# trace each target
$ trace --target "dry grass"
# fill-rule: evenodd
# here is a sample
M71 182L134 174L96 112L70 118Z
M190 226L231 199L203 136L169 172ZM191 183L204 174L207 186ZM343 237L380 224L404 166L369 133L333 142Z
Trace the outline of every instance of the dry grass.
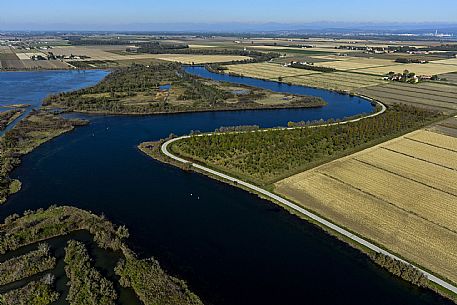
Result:
M263 79L276 80L280 77L282 78L284 82L300 85L334 90L351 91L361 88L385 83L381 77L354 73L344 72L323 73L309 70L292 68L277 64L269 63L257 63L253 64L233 65L228 66L230 72L239 74L244 76Z
M447 149L430 145L405 138L404 140L393 143L387 144L383 148L421 160L455 170L457 170L457 152ZM441 135L439 137L445 137L447 136Z
M259 78L264 79L276 80L280 77L284 77L283 78L292 76L314 74L319 74L319 72L307 70L290 68L282 65L271 63L252 63L254 64L231 65L227 66L229 70L228 71L233 73L240 74L247 77Z
M430 270L457 283L457 205L457 150L457 139L428 131L422 130L391 141L280 181L275 186L277 192L349 229Z
M57 47L53 49L54 54L59 55L69 55L71 54L80 56L83 55L90 57L81 61L116 61L114 62L123 61L131 61L158 60L174 61L188 64L194 63L196 64L218 62L228 62L234 60L244 60L250 58L242 56L220 55L204 55L182 54L124 54L117 52L110 52L101 48L91 47L76 47L71 46L67 47Z
M415 73L418 75L431 75L449 73L457 71L457 64L451 64L445 60L438 60L425 64L399 64L387 66L361 69L357 70L361 72L383 75L392 71L398 73L402 73L405 69Z
M350 91L354 91L361 88L378 85L379 84L385 83L380 77L358 74L346 72L335 72L331 73L326 73L314 74L306 76L286 77L284 81L306 86L315 87L333 90Z
M357 93L369 96L379 100L387 104L403 103L428 108L435 109L448 112L457 110L457 96L455 86L435 83L405 84L396 82L367 88L361 88L357 90Z
M363 58L347 57L346 56L347 60L343 60L324 62L317 63L316 65L324 67L329 67L344 71L353 70L357 70L369 68L373 68L380 67L388 65L392 65L394 64L391 60Z
M246 60L251 58L245 56L225 55L204 55L182 54L178 55L174 54L158 54L155 58L162 60L180 62L180 63L189 64L196 63L194 64L211 63L225 62L236 61L241 61Z

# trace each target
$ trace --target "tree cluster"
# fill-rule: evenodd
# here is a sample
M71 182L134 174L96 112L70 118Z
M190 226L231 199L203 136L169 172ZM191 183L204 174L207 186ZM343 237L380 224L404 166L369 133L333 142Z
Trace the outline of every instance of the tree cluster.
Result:
M322 72L327 73L338 71L335 68L327 67L316 66L307 64L303 64L294 62L289 65L290 67L295 68L307 70Z
M0 264L0 274L2 275L0 278L0 286L20 280L42 272L54 268L56 263L56 259L50 255L50 249L48 245L43 243L38 246L38 249L21 256L13 258Z
M0 295L0 304L5 305L46 305L50 304L54 302L59 298L59 293L52 290L53 276L51 275L46 275L41 279L37 281L33 281L20 288L10 291Z
M66 206L58 207L52 206L46 210L40 209L36 211L26 211L21 218L18 214L14 214L7 217L4 224L0 226L0 253L4 253L35 242L48 239L52 237L64 235L77 230L84 230L88 231L92 234L97 245L104 249L110 249L116 251L121 249L122 241L129 236L128 230L123 226L116 228L111 222L104 218L83 210Z
M133 252L126 253L125 259L119 262L115 269L116 274L120 277L120 284L124 287L132 287L144 304L179 305L201 305L202 303L198 297L190 291L185 282L166 274L155 259L151 258L142 260L137 259Z
M390 272L402 278L407 281L419 286L424 287L428 286L428 280L426 276L420 271L416 268L411 265L395 259L381 253L376 253L371 255L371 257L377 264L386 269Z
M67 300L70 305L84 305L88 304L107 305L116 305L117 294L112 283L104 277L92 265L91 259L84 244L78 241L70 240L65 249L66 254L64 260L66 264L65 271L69 280L69 292L67 296Z
M11 121L13 119L19 114L23 112L19 109L12 109L14 110L9 110L4 112L0 112L0 131L5 129L7 126Z
M394 105L381 115L348 124L289 130L273 130L266 132L232 133L208 136L197 136L175 142L170 148L176 153L184 157L222 170L262 185L266 185L326 160L334 158L367 146L376 144L414 129L419 128L438 118L440 114L426 110L404 105Z

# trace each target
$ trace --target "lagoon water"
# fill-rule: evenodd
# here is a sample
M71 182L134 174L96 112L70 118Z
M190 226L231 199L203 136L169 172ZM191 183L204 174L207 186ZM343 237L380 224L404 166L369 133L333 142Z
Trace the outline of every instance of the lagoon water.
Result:
M254 195L194 173L189 173L155 161L142 154L136 147L140 142L160 139L172 133L182 135L194 130L210 131L221 126L256 124L266 127L285 125L289 121L309 120L323 118L340 118L371 110L372 106L366 101L321 90L323 94L328 94L329 106L317 109L222 112L133 117L111 116L86 116L92 123L45 144L23 158L23 162L11 175L23 181L23 190L12 196L0 210L0 220L8 215L55 204L72 205L104 214L116 223L129 226L132 246L142 257L155 256L167 270L187 281L193 291L200 295L207 304L276 304L453 304L434 294L402 281L376 266L364 255L325 233L318 228L289 214L273 204ZM22 95L34 100L32 87L40 87L50 92L63 90L53 85L68 81L69 87L78 87L74 72L40 72L56 78L55 82L39 83L41 78L32 73L29 81L24 73L17 90L12 85L7 99L21 101ZM0 75L0 89L9 73ZM340 109L337 113L328 111L332 104ZM37 104L43 96L41 92L35 96ZM91 81L100 80L105 73L101 73Z

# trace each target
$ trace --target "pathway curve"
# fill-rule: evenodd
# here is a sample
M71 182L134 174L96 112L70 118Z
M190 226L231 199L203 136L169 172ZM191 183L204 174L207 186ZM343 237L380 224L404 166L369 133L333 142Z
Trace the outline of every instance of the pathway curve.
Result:
M457 287L412 264L366 240L331 222L286 199L257 186L214 170L206 167L199 164L193 163L172 154L168 149L169 145L177 141L192 137L190 136L182 136L177 138L171 139L162 144L161 149L162 153L172 159L180 163L189 164L198 169L236 184L241 185L249 189L265 196L278 202L336 232L378 253L381 253L395 259L414 267L423 273L430 281L439 285L457 294ZM385 112L386 108L383 104L378 102L382 109L376 113L363 117L342 122L312 126L312 128L327 126L346 124L358 121L379 115ZM280 128L262 129L261 131L267 132L273 130L287 130L301 128L306 128L304 127L294 127L290 128ZM206 135L214 135L218 133L203 134ZM243 133L243 131L234 132L232 133ZM255 131L244 131L245 132L257 132ZM200 136L204 135L196 135Z

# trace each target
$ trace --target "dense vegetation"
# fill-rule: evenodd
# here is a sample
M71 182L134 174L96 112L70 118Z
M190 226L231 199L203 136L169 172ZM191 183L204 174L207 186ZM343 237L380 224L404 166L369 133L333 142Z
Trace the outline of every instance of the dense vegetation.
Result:
M415 58L410 58L400 57L395 60L395 62L400 63L406 63L404 64L412 63L416 63L421 64L428 63L428 61L422 60Z
M124 241L129 235L127 228L123 226L115 226L105 218L77 208L64 206L60 207L52 206L46 210L26 211L22 217L16 214L11 215L5 219L5 223L0 225L0 254L18 249L19 247L31 244L57 236L62 236L74 231L83 230L89 231L94 237L96 244L102 248L122 253L123 259L117 266L115 271L120 277L120 283L124 286L132 287L137 295L147 304L201 304L197 296L192 293L184 282L167 274L153 258L141 260L128 248ZM68 298L71 304L112 304L116 294L112 285L105 279L91 265L91 261L83 244L74 241L70 241L67 248L65 260L67 264L66 271L71 282L70 292ZM18 298L22 294L27 295L21 291L15 291L13 297ZM6 303L10 304L24 304L22 303Z
M140 44L138 51L138 52L143 53L155 54L174 53L181 53L183 49L184 50L190 49L189 48L188 44L184 44L176 43L177 44L171 43L149 42Z
M6 132L4 136L0 138L0 204L6 201L7 196L17 190L18 182L11 179L9 176L11 170L20 163L20 157L28 153L43 143L63 133L71 130L76 126L87 123L81 120L67 120L55 115L42 112L34 111L11 130Z
M395 275L399 276L405 280L422 287L428 287L428 280L424 274L414 267L401 261L392 258L383 254L379 253L371 254L371 257L375 262Z
M65 250L66 251L65 260L65 271L70 281L69 283L70 287L67 299L70 305L84 305L88 304L107 305L114 305L117 298L117 294L112 283L101 275L95 268L91 266L91 260L86 248L83 243L72 240L70 240Z
M56 263L56 259L50 255L50 247L46 244L43 243L38 246L38 249L21 256L13 258L0 264L0 286L20 280L45 271L54 268Z
M23 112L21 109L12 109L14 110L9 110L4 112L0 112L0 131L5 129L7 126L9 124Z
M144 304L177 305L193 305L202 304L199 298L189 290L185 282L176 278L167 275L161 268L158 262L153 258L141 260L137 259L133 253L125 253L126 258L120 262L115 269L116 274L120 276L120 284L125 287L132 287Z
M318 97L296 96L279 104L275 103L271 105L255 102L272 93L266 90L258 89L247 90L250 94L240 95L233 93L233 88L225 88L223 84L201 79L185 73L181 65L176 63L164 63L149 66L139 65L133 65L129 67L117 69L96 86L67 93L63 93L50 97L44 101L44 106L56 106L72 111L129 114L146 114L193 111L207 111L243 109L293 107L317 107L322 106L326 103ZM170 89L166 90L161 89L161 85L170 85Z
M228 96L225 92L215 87L209 86L184 72L180 64L172 63L166 63L148 66L140 65L133 65L129 67L117 69L96 86L91 87L68 93L63 93L50 97L44 101L44 105L56 105L72 111L78 111L139 114L144 114L179 111L186 105L176 105L168 101L168 95L160 90L160 85L170 84L181 89L178 99L189 102L190 109L197 102L205 102L208 108L224 100Z
M10 291L1 295L0 296L0 304L5 305L47 305L52 303L58 299L59 295L58 293L52 290L51 286L53 283L53 278L51 275L47 275L38 281L33 281L18 289Z
M293 68L295 68L307 70L322 72L326 73L338 71L335 68L325 67L311 65L307 64L295 63L291 63L289 66Z
M394 105L381 115L348 124L313 128L304 128L289 130L277 130L242 133L227 133L218 135L193 137L175 142L171 148L176 154L242 178L261 185L268 185L283 178L321 163L381 142L425 125L442 116L437 113L404 105Z
M103 249L120 250L123 239L128 237L128 230L122 226L115 228L111 222L102 217L93 214L87 211L65 206L61 207L52 206L46 210L26 211L21 218L18 214L14 214L7 217L4 224L0 226L0 253L4 253L8 251L15 250L22 246L48 239L52 237L64 235L77 230L85 230L94 235L95 242Z

